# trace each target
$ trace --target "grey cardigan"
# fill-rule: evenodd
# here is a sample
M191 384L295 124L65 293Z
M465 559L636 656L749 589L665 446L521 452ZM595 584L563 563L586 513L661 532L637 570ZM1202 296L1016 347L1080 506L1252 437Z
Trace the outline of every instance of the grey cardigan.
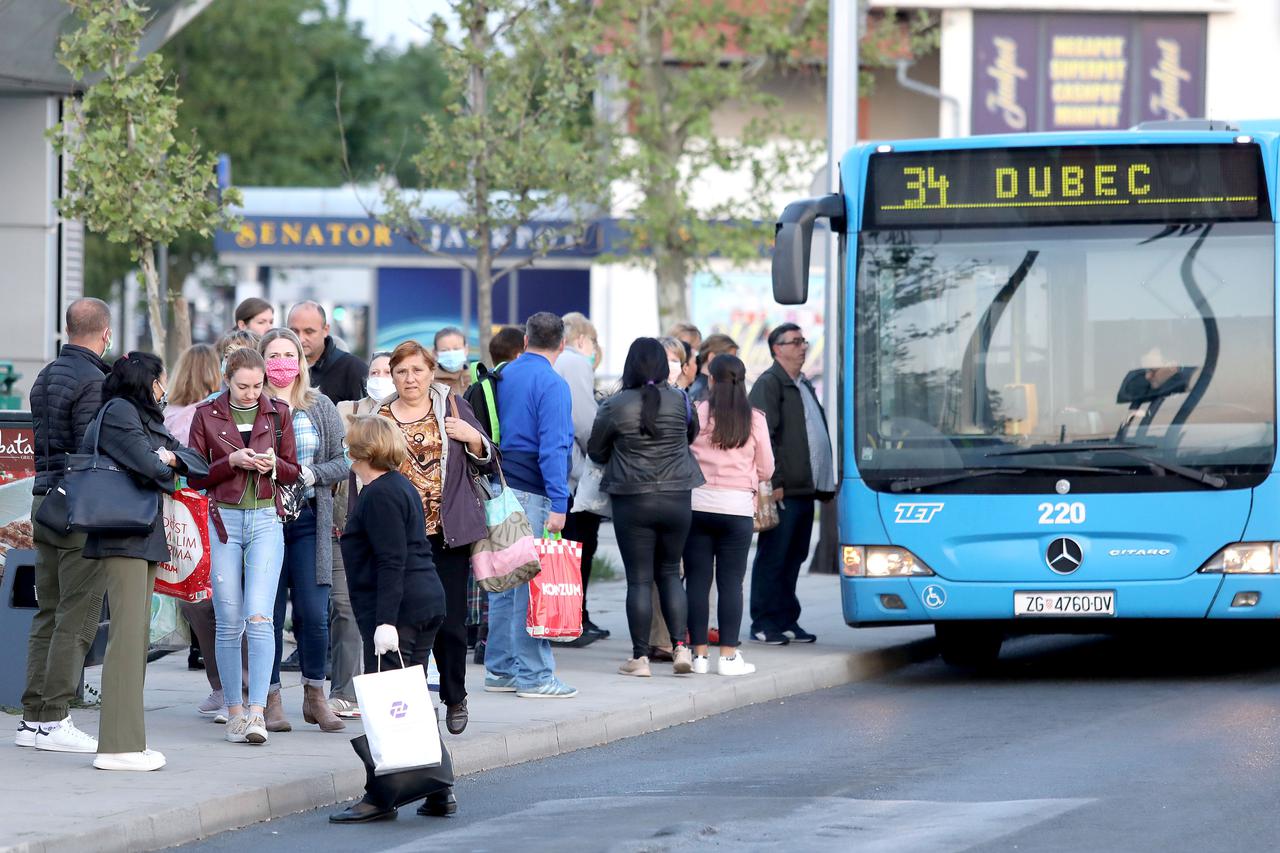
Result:
M309 467L315 475L316 515L316 543L315 566L316 584L331 585L333 564L333 539L334 487L346 481L349 473L349 466L344 457L342 444L345 431L336 406L329 398L317 392L317 400L311 407L301 410L310 420L319 435L319 445L314 463Z

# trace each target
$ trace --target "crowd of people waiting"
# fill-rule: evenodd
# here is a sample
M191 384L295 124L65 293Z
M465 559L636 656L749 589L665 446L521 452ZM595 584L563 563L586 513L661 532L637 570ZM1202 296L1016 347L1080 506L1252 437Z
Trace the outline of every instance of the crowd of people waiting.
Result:
M280 690L285 627L289 603L303 688L302 719L330 733L359 715L352 679L394 650L397 665L436 661L447 731L460 735L468 721L465 676L470 647L485 667L484 690L527 698L572 698L578 691L558 678L551 643L525 631L529 585L485 595L470 578L469 547L487 534L475 478L504 482L536 531L582 542L583 634L567 646L583 647L610 636L590 618L586 602L602 521L611 517L626 575L626 613L632 651L618 669L625 676L652 676L654 662L670 661L676 674L746 675L756 670L740 652L748 556L762 499L776 502L778 526L760 532L748 600L750 640L770 644L816 641L801 625L796 579L809 550L815 503L835 491L835 472L824 413L803 371L808 344L795 324L779 325L767 337L774 364L750 388L733 339L678 325L667 338L639 338L630 345L620 383L603 389L595 378L603 357L596 329L584 315L541 312L492 336L489 365L471 363L462 330L440 329L429 347L411 339L364 362L337 345L320 304L301 302L278 327L271 303L249 298L235 310L236 326L212 346L198 343L180 356L171 375L155 355L131 351L108 365L110 313L104 302L84 297L66 309L67 344L37 378L30 395L36 447L33 519L61 485L68 455L98 449L158 497L185 483L210 499L211 598L183 605L211 690L197 710L223 724L226 741L258 745L293 727ZM145 771L165 766L164 755L148 747L142 707L152 586L158 563L169 558L162 524L146 535L86 535L35 524L37 595L17 746L94 755L98 769ZM112 624L102 675L102 716L97 739L77 728L68 714L105 592ZM380 817L386 809L361 802L334 819L356 822ZM424 803L422 814L452 814L453 794L447 789ZM591 482L609 505L574 506Z

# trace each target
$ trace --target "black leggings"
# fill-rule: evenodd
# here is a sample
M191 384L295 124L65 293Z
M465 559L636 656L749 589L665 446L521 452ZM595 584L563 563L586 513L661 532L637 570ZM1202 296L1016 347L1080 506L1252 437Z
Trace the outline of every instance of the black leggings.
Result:
M652 586L656 581L663 616L674 643L683 644L687 629L687 603L679 572L681 559L691 522L690 491L612 496L614 527L627 578L626 607L634 657L647 656L652 616Z
M445 594L446 614L434 637L433 645L434 655L440 675L440 698L447 705L461 704L466 698L465 675L468 658L465 620L468 612L467 581L470 571L469 547L447 548L444 544L442 533L429 536L437 572Z
M693 512L690 531L684 551L690 642L694 647L708 644L709 597L713 576L718 590L718 621L720 636L719 645L723 647L738 647L743 611L743 586L753 531L752 517L700 512Z

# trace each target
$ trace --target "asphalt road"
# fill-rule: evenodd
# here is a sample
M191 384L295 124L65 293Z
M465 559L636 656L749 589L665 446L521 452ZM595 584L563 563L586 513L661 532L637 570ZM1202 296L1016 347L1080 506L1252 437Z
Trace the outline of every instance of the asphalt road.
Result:
M395 821L359 826L330 826L323 810L228 833L188 848L209 851L522 851L817 851L1256 851L1280 847L1280 684L1280 627L1245 631L1199 629L1138 639L1082 637L1028 638L1009 642L996 669L981 675L958 672L936 660L910 667L888 677L754 707L608 746L465 778L456 786L461 812L451 819L421 819L407 806Z

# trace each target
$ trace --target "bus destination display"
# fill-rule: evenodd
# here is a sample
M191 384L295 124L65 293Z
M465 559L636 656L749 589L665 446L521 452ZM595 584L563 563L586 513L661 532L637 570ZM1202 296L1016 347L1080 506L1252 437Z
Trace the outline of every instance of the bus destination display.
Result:
M1124 223L1270 219L1259 148L1251 144L1100 146L963 150L927 152L876 153L870 159L863 229Z

